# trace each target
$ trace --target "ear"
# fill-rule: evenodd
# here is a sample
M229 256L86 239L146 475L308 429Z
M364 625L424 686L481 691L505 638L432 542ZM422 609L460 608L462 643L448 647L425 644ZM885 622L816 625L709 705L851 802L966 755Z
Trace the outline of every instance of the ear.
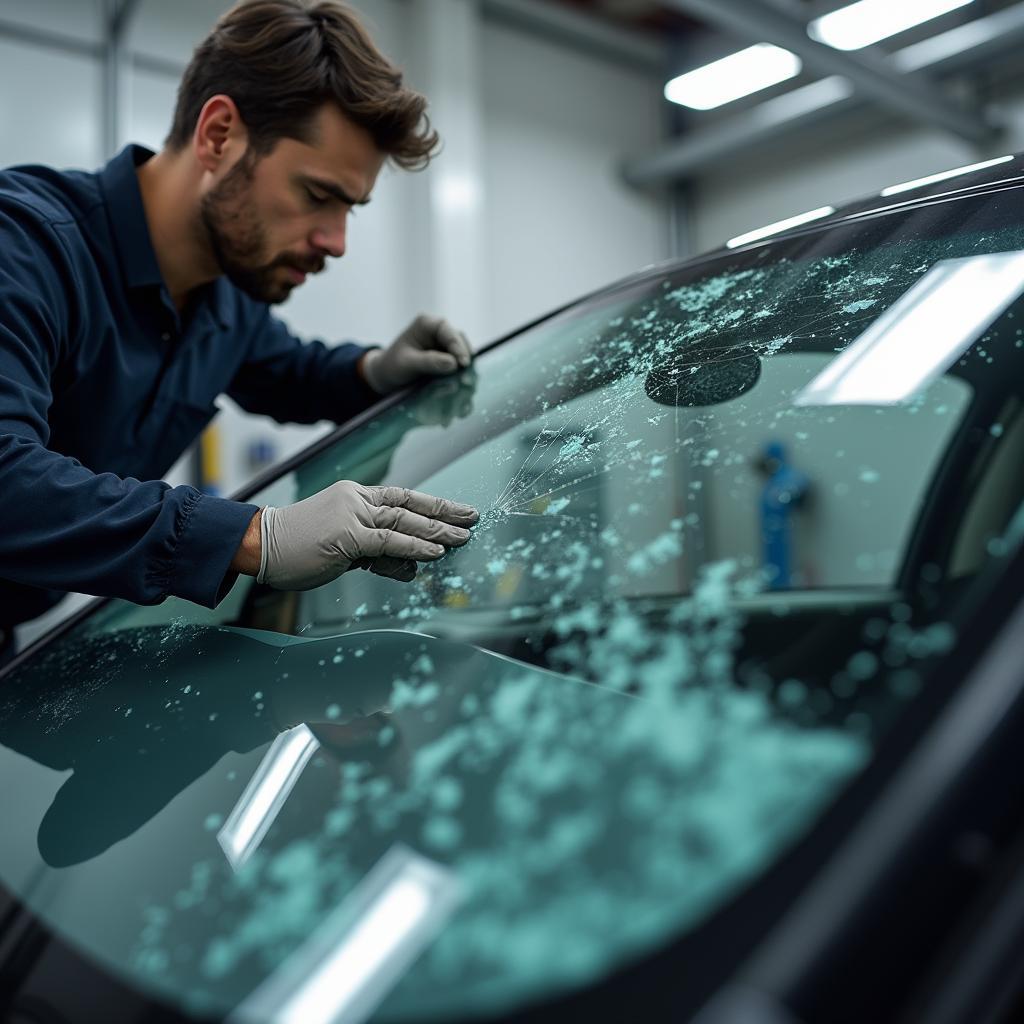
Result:
M193 147L197 158L204 170L214 173L221 167L232 164L246 150L248 143L247 131L234 101L228 95L218 94L208 99L200 111L193 138Z

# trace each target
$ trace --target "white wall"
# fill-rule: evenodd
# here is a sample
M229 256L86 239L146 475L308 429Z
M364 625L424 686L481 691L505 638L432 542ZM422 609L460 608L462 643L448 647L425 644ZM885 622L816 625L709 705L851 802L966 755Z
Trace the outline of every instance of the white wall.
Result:
M36 50L0 38L0 166L25 163L42 163L65 167L92 168L102 160L101 125L102 71L91 58Z
M667 255L666 216L660 201L633 193L617 179L615 166L625 153L657 144L660 132L659 82L502 28L481 24L479 57L483 163L481 220L482 262L467 279L482 282L474 341L479 345L581 293ZM444 171L443 155L423 177L390 170L381 175L373 203L352 221L346 257L295 294L278 312L301 335L333 342L348 338L386 344L421 310L442 313L431 271L441 249L425 240L424 204L430 177ZM39 162L91 168L103 162L103 72L98 61L5 41L0 38L0 110L0 164ZM227 5L226 0L143 0L129 26L127 49L182 65ZM169 125L178 81L166 75L132 68L124 87L120 139L159 147ZM326 428L281 427L229 408L220 418L225 454L223 490L233 491L249 473L242 454L256 437L271 438L282 458ZM380 46L411 74L412 83L431 92L415 75L422 46L412 5L435 0L361 0L357 3ZM0 17L98 42L103 36L100 0L4 0Z
M84 42L99 43L103 38L102 22L100 17L101 0L22 0L4 0L0 7L0 18L25 26L56 31Z
M487 26L483 32L485 175L484 223L488 242L489 310L493 334L503 333L556 306L668 255L668 214L663 200L624 187L616 169L626 155L651 149L661 137L662 115L661 82L499 26Z

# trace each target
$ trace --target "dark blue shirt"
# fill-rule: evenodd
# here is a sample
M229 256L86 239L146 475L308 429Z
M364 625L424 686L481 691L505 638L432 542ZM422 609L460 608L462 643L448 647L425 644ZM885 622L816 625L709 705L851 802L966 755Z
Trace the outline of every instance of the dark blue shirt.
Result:
M221 278L197 291L180 316L162 280L149 234L135 169L152 154L140 147L128 147L97 174L25 166L0 172L0 628L40 614L67 591L116 596L149 605L173 594L212 608L235 580L228 568L257 506L206 495L191 486L172 487L159 479L215 414L214 399L224 391L249 412L267 414L282 422L341 421L369 406L376 398L354 371L362 347L300 342L261 305Z

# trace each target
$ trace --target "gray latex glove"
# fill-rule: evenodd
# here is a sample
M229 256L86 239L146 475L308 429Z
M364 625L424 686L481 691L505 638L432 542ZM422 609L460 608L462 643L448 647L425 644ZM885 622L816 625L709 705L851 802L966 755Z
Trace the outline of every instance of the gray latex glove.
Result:
M306 499L284 508L264 507L261 519L261 563L257 580L280 590L309 590L329 582L352 567L367 568L380 575L406 581L415 577L416 561L432 561L444 555L446 548L463 545L470 537L468 528L478 522L479 514L471 507L400 487L364 486L352 481L339 481Z
M361 366L364 377L371 388L379 394L386 394L412 383L419 378L445 375L470 365L472 352L466 336L442 318L420 315L387 349L370 349L363 358Z

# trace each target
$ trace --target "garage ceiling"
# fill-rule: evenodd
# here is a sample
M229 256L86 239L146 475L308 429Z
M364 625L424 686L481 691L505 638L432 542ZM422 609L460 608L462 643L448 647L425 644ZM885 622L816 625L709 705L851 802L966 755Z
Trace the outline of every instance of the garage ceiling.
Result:
M851 0L551 0L544 6L635 40L646 39L661 44L664 78L673 77L757 43L772 43L800 56L804 69L798 76L713 110L697 112L675 107L675 136L658 152L630 157L622 170L630 183L649 186L687 179L723 157L760 143L777 144L784 135L807 129L859 107L872 107L903 120L941 130L971 144L982 155L1000 142L999 114L984 101L985 87L996 76L1018 74L1019 54L1024 41L1024 0L977 0L861 50L839 50L810 38L805 27L813 19L847 5Z

